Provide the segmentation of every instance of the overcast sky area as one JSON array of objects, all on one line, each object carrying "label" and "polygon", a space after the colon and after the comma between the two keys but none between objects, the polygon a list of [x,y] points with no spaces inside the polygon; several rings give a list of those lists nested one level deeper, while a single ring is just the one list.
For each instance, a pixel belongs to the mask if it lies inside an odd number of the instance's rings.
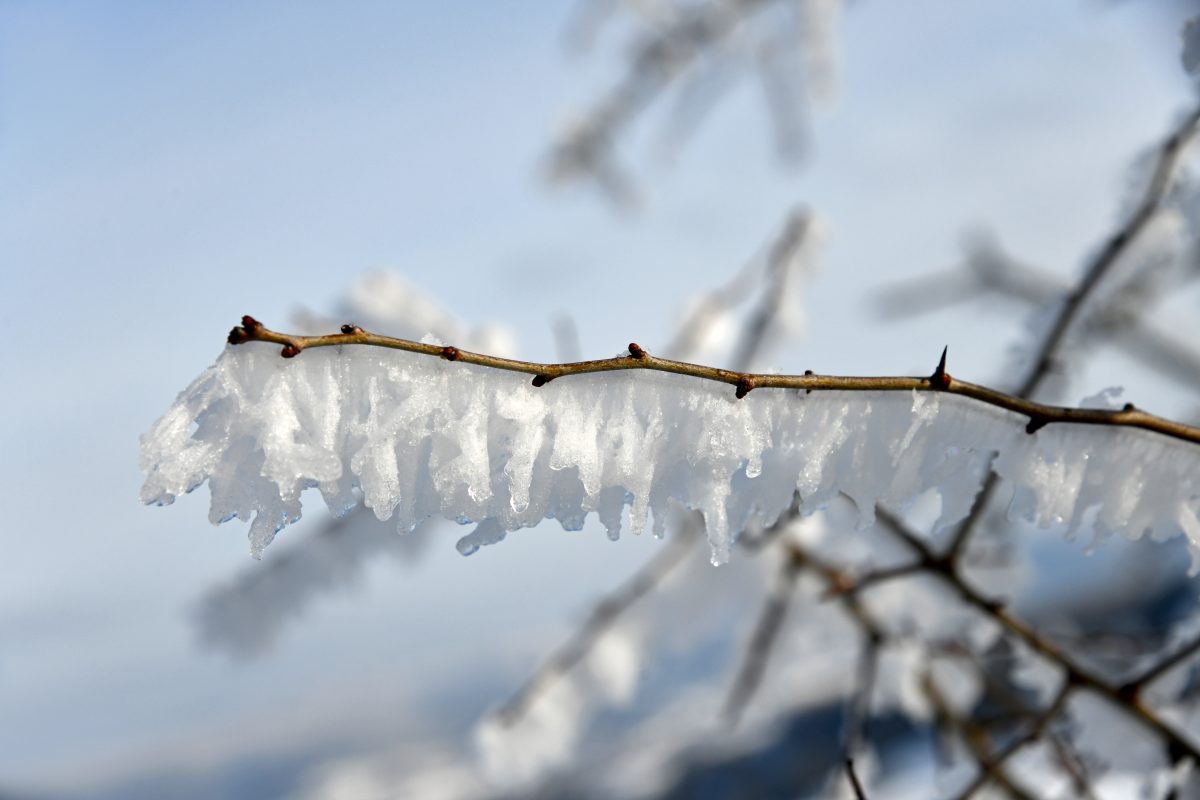
[{"label": "overcast sky area", "polygon": [[[835,34],[840,52],[836,97],[812,108],[809,149],[798,164],[779,158],[759,85],[736,82],[684,142],[663,142],[664,109],[652,109],[620,151],[644,192],[640,208],[622,212],[589,186],[549,187],[543,177],[547,151],[567,120],[609,85],[623,63],[619,24],[583,55],[564,47],[571,0],[532,3],[0,3],[0,307],[8,334],[6,391],[0,394],[0,492],[5,508],[0,593],[0,798],[155,797],[163,785],[254,797],[302,792],[331,759],[401,751],[412,741],[471,759],[470,730],[581,617],[591,601],[661,546],[648,535],[610,543],[594,520],[579,534],[544,525],[466,559],[456,553],[452,525],[439,526],[420,559],[374,561],[354,587],[319,599],[260,657],[242,660],[201,646],[194,611],[205,593],[251,568],[243,523],[209,526],[207,487],[163,510],[138,505],[137,438],[217,353],[242,313],[283,329],[299,307],[328,311],[358,275],[391,268],[469,322],[509,326],[521,358],[554,359],[553,319],[570,314],[585,357],[611,356],[633,339],[652,350],[668,341],[688,299],[723,282],[765,244],[797,203],[819,214],[825,239],[804,298],[805,332],[770,354],[777,368],[848,374],[925,374],[947,343],[955,376],[993,383],[1025,328],[1021,313],[973,305],[895,323],[877,320],[869,300],[872,287],[954,265],[967,232],[987,228],[1018,258],[1070,278],[1128,204],[1129,168],[1196,98],[1178,59],[1184,3],[886,1],[851,2]],[[1164,415],[1194,413],[1195,402],[1147,381],[1128,396]],[[1098,367],[1073,388],[1074,400],[1122,380]],[[327,512],[311,499],[302,527],[322,524]],[[263,565],[287,551],[292,528],[266,554]],[[1174,310],[1194,318],[1194,295]]]}]

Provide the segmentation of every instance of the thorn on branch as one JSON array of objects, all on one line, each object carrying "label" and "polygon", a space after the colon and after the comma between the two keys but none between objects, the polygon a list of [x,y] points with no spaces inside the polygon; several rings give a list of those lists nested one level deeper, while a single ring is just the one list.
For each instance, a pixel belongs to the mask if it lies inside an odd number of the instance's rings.
[{"label": "thorn on branch", "polygon": [[735,395],[737,399],[742,399],[751,391],[755,388],[755,384],[753,380],[747,376],[743,376],[737,380]]},{"label": "thorn on branch", "polygon": [[284,358],[293,358],[299,354],[300,350],[292,344],[286,344],[281,348],[280,355]]},{"label": "thorn on branch", "polygon": [[455,346],[444,346],[440,354],[441,358],[448,361],[457,361],[460,356],[460,352]]},{"label": "thorn on branch", "polygon": [[946,366],[948,351],[948,344],[944,348],[937,366],[929,379],[932,386],[937,389],[945,390],[950,387],[951,379],[950,375],[946,371]]},{"label": "thorn on branch", "polygon": [[531,381],[532,386],[537,387],[542,387],[553,379],[553,376],[542,374],[536,374]]},{"label": "thorn on branch", "polygon": [[635,342],[630,342],[628,346],[628,350],[631,356],[632,357],[640,360],[646,358],[647,352],[639,345]]}]

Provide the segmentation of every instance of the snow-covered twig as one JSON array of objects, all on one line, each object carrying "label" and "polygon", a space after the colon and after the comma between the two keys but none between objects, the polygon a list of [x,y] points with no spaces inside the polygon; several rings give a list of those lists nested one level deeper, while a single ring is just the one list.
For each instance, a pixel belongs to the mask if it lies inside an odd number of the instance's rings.
[{"label": "snow-covered twig", "polygon": [[645,370],[683,375],[733,386],[738,400],[756,389],[790,389],[811,392],[932,392],[953,395],[1027,417],[1026,432],[1031,434],[1050,424],[1126,427],[1149,431],[1192,444],[1200,444],[1200,428],[1151,414],[1128,404],[1119,409],[1072,407],[1045,404],[952,377],[946,370],[946,351],[932,374],[926,377],[879,377],[818,375],[809,371],[802,375],[741,372],[655,357],[636,343],[629,343],[629,355],[570,363],[542,363],[522,361],[461,350],[454,346],[425,343],[370,333],[352,324],[343,325],[340,333],[317,336],[300,336],[272,331],[252,317],[244,316],[241,325],[234,327],[227,338],[231,345],[262,341],[282,345],[281,357],[294,358],[304,350],[352,345],[381,347],[533,376],[531,383],[536,388],[563,377],[596,373]]},{"label": "snow-covered twig", "polygon": [[[1069,333],[1079,321],[1092,297],[1131,245],[1150,223],[1162,205],[1171,187],[1182,156],[1200,125],[1200,106],[1187,114],[1160,147],[1152,175],[1141,201],[1126,223],[1113,233],[1085,271],[1083,276],[1066,296],[1048,331],[1040,342],[1029,372],[1015,392],[1015,397],[1025,400],[1031,399],[1056,367],[1060,352]],[[949,553],[955,559],[964,549],[977,524],[989,507],[999,485],[997,474],[993,472],[988,475],[973,506],[952,537]]]},{"label": "snow-covered twig", "polygon": [[[570,670],[590,652],[599,638],[638,601],[653,591],[681,564],[703,529],[703,518],[696,514],[680,517],[670,537],[670,545],[643,565],[626,581],[595,604],[586,622],[534,672],[516,693],[494,713],[502,725],[512,726],[526,713],[532,701],[552,680]],[[785,286],[807,238],[811,223],[810,212],[797,208],[788,215],[781,232],[771,244],[764,267],[759,301],[743,331],[732,365],[736,368],[750,368],[765,345],[767,333],[782,310]],[[748,269],[743,269],[730,283],[710,292],[700,300],[678,330],[668,350],[673,356],[686,357],[696,351],[718,319],[750,293],[754,284]],[[782,528],[784,521],[781,517],[773,527]]]}]

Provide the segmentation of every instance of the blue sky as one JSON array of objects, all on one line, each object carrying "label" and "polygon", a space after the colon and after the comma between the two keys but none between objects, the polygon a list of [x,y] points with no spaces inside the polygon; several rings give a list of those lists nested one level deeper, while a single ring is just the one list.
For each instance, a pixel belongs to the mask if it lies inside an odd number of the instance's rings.
[{"label": "blue sky", "polygon": [[[667,166],[655,153],[663,115],[652,112],[626,152],[649,196],[638,215],[618,213],[590,190],[551,191],[538,178],[548,144],[570,110],[583,106],[612,78],[622,49],[613,35],[590,58],[569,57],[561,42],[571,3],[359,3],[350,8],[310,3],[11,3],[0,6],[0,310],[9,333],[6,390],[0,398],[0,478],[6,509],[0,615],[0,787],[66,794],[171,768],[203,773],[264,748],[293,753],[332,747],[316,731],[354,752],[430,732],[451,739],[574,620],[589,598],[650,552],[653,541],[533,535],[461,560],[448,533],[418,569],[374,565],[359,591],[324,603],[268,657],[247,666],[199,651],[187,613],[201,592],[247,565],[242,529],[208,527],[203,496],[164,510],[137,506],[136,438],[220,349],[224,333],[244,312],[280,324],[297,305],[324,308],[364,269],[393,267],[470,321],[503,321],[516,331],[526,357],[552,357],[551,318],[566,310],[576,319],[586,355],[608,355],[630,340],[664,342],[687,297],[721,282],[769,237],[794,202],[819,210],[831,230],[819,277],[810,291],[808,337],[777,357],[779,366],[854,373],[925,371],[947,341],[964,377],[987,380],[1022,327],[1000,314],[948,312],[898,327],[871,320],[864,292],[880,282],[953,264],[965,229],[989,225],[1017,255],[1069,276],[1115,218],[1131,160],[1159,136],[1194,93],[1178,66],[1174,18],[1131,3],[853,3],[838,34],[843,55],[838,100],[813,115],[814,150],[805,165],[785,168],[774,155],[760,93],[751,85],[736,87]],[[446,703],[454,682],[475,686],[446,725],[420,696],[427,691]],[[520,591],[532,579],[545,591],[535,599]]]}]

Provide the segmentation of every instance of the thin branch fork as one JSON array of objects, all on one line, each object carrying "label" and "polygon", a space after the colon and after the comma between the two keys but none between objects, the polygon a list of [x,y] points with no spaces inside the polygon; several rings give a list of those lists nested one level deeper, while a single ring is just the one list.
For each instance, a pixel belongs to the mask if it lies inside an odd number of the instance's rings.
[{"label": "thin branch fork", "polygon": [[[1082,315],[1088,301],[1132,244],[1150,223],[1166,199],[1182,156],[1200,124],[1200,106],[1190,112],[1160,146],[1152,178],[1133,216],[1110,237],[1077,284],[1066,297],[1049,330],[1041,341],[1031,370],[1015,393],[1015,397],[1025,401],[1030,400],[1053,369],[1069,333]],[[961,554],[979,521],[987,510],[999,484],[998,476],[992,472],[986,479],[974,505],[953,536],[947,555],[952,561]],[[1038,424],[1037,418],[1030,416],[1030,429]],[[1125,410],[1133,409],[1132,404],[1126,404]]]},{"label": "thin branch fork", "polygon": [[802,375],[754,374],[654,357],[634,342],[629,345],[629,356],[556,364],[522,361],[466,351],[455,347],[419,342],[370,333],[353,324],[343,325],[340,333],[314,336],[291,335],[270,330],[252,317],[244,315],[241,325],[233,328],[226,339],[234,346],[249,342],[267,342],[282,345],[281,356],[292,359],[306,349],[350,345],[382,347],[500,370],[533,375],[532,384],[538,388],[559,377],[611,371],[647,370],[684,375],[736,387],[735,394],[739,399],[758,387],[811,391],[942,392],[1020,414],[1029,419],[1026,430],[1030,434],[1049,424],[1084,424],[1143,429],[1194,444],[1200,444],[1200,428],[1152,415],[1129,404],[1121,409],[1075,408],[1043,404],[991,388],[953,378],[945,369],[945,351],[935,372],[927,377],[854,377],[818,375],[808,372]]},{"label": "thin branch fork", "polygon": [[877,518],[889,531],[915,551],[927,568],[924,574],[934,574],[955,591],[963,601],[995,621],[1038,654],[1065,672],[1064,690],[1086,689],[1102,697],[1154,732],[1176,749],[1200,762],[1200,748],[1181,732],[1177,730],[1141,699],[1136,691],[1112,683],[1081,664],[1050,640],[1004,608],[1002,604],[985,596],[967,582],[957,570],[954,563],[933,553],[924,542],[900,520],[882,509],[877,509]]}]

